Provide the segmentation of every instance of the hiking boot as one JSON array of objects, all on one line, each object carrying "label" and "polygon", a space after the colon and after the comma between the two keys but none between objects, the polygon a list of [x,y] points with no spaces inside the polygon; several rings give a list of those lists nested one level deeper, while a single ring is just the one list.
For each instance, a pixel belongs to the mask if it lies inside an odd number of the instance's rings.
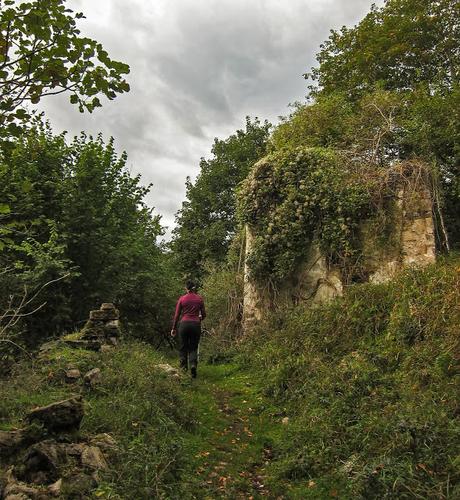
[{"label": "hiking boot", "polygon": [[197,376],[197,368],[195,367],[191,367],[191,376],[192,378],[196,378]]}]

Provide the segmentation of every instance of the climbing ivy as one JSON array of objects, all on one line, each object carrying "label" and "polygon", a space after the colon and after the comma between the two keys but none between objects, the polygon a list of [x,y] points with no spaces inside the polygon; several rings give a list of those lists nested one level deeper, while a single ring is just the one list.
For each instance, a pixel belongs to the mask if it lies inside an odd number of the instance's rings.
[{"label": "climbing ivy", "polygon": [[239,215],[241,222],[254,230],[254,240],[247,260],[253,280],[267,280],[276,285],[293,273],[308,248],[308,243],[315,239],[324,253],[332,260],[349,260],[357,253],[356,228],[360,220],[368,215],[372,209],[372,186],[376,178],[361,173],[370,171],[367,165],[360,165],[358,160],[349,158],[344,154],[327,148],[299,148],[274,153],[257,163],[248,178],[242,183],[239,194]]}]

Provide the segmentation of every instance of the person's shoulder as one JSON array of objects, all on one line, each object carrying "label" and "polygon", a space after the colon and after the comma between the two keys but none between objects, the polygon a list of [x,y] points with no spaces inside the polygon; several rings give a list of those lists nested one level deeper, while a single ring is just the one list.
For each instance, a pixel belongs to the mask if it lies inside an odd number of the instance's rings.
[{"label": "person's shoulder", "polygon": [[197,293],[198,294],[196,294],[199,299],[203,301],[204,300],[202,296],[201,295]]}]

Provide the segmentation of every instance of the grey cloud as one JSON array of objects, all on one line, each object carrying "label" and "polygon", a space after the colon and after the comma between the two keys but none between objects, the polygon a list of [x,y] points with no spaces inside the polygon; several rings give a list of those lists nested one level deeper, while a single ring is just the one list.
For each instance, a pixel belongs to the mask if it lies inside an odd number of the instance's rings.
[{"label": "grey cloud", "polygon": [[154,187],[147,200],[163,217],[164,223],[171,226],[184,196],[186,175],[195,176],[199,169],[199,157],[208,155],[215,136],[224,137],[243,125],[246,114],[275,122],[278,116],[288,112],[288,103],[305,98],[307,84],[301,75],[313,65],[320,43],[328,37],[330,29],[356,23],[369,9],[373,0],[130,0],[68,0],[69,6],[86,14],[87,18],[81,24],[82,33],[101,41],[112,57],[130,63],[131,92],[103,105],[92,115],[80,115],[65,97],[46,100],[44,108],[56,131],[67,129],[73,135],[84,129],[94,134],[100,131],[107,137],[114,136],[119,149],[127,150],[133,173],[141,172],[144,183],[152,182]]}]

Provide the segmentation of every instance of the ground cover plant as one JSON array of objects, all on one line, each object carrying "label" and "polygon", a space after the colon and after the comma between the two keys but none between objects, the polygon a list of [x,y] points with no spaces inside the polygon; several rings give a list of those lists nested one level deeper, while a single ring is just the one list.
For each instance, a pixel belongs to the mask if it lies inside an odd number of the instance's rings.
[{"label": "ground cover plant", "polygon": [[310,310],[299,308],[270,319],[244,342],[243,365],[251,369],[264,388],[264,395],[273,400],[293,417],[288,432],[275,448],[276,457],[270,470],[274,478],[291,480],[293,488],[290,498],[324,498],[331,495],[341,498],[456,498],[459,493],[460,465],[458,461],[460,429],[459,414],[460,364],[459,326],[460,314],[460,259],[456,257],[423,270],[407,270],[394,282],[382,285],[359,285],[350,289],[345,297],[321,308]]}]

